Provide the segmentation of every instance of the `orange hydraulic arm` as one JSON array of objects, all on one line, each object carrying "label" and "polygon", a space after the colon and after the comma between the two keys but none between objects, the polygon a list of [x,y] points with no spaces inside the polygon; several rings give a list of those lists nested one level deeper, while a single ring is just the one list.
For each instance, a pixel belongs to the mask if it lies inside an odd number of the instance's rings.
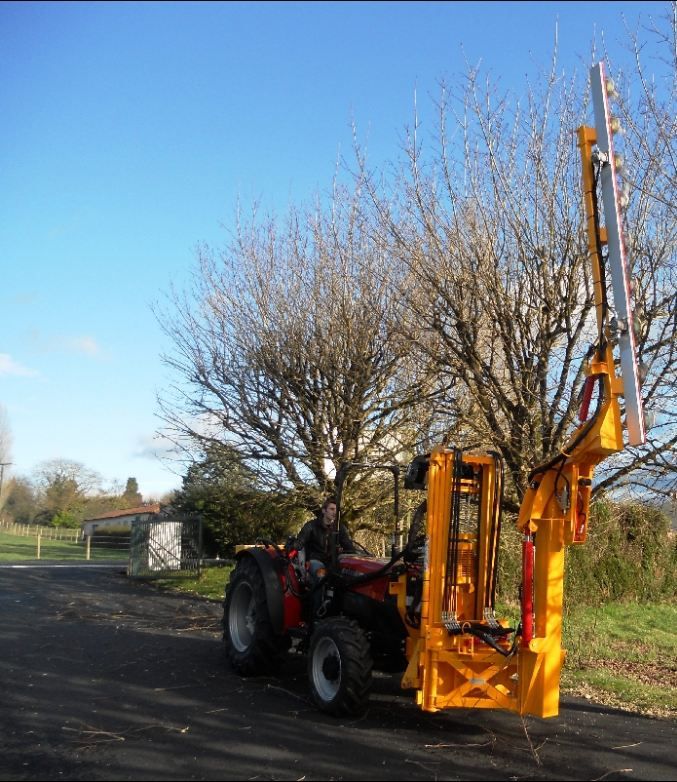
[{"label": "orange hydraulic arm", "polygon": [[[619,396],[624,396],[628,437],[630,444],[639,445],[646,441],[633,332],[628,279],[612,139],[614,123],[610,115],[607,80],[602,62],[590,71],[596,128],[582,127],[577,131],[581,158],[584,204],[598,328],[596,351],[588,366],[579,426],[557,456],[532,471],[517,524],[524,536],[523,550],[522,619],[523,632],[519,657],[520,711],[546,717],[558,714],[560,670],[564,655],[561,646],[564,546],[585,542],[594,468],[606,457],[625,448]],[[606,277],[607,267],[610,272],[617,318],[621,376],[616,375],[610,329]],[[606,226],[601,228],[597,196],[599,183],[601,187]],[[595,384],[597,388],[596,410],[588,422],[589,406]],[[601,252],[606,244],[606,257]]]},{"label": "orange hydraulic arm", "polygon": [[[561,647],[564,558],[565,545],[585,543],[594,469],[606,457],[625,448],[619,396],[624,395],[630,443],[643,443],[644,431],[632,332],[632,318],[615,184],[605,167],[614,166],[603,65],[592,68],[593,94],[598,130],[602,122],[606,149],[592,150],[600,133],[583,126],[578,131],[588,243],[597,319],[597,336],[594,355],[587,365],[583,401],[577,427],[558,454],[532,471],[517,523],[523,537],[522,625],[519,634],[495,619],[493,601],[499,535],[501,472],[498,456],[467,453],[439,447],[430,454],[427,477],[427,542],[419,625],[408,627],[407,656],[409,662],[401,686],[416,688],[418,705],[428,712],[450,707],[500,708],[541,717],[557,716],[559,709],[560,672],[565,653]],[[619,339],[623,377],[617,377],[614,363],[605,267],[611,267],[616,313],[624,315]],[[597,195],[601,183],[607,227],[601,227]],[[400,582],[390,588],[403,605],[405,589]],[[587,418],[594,397],[595,409]]]}]

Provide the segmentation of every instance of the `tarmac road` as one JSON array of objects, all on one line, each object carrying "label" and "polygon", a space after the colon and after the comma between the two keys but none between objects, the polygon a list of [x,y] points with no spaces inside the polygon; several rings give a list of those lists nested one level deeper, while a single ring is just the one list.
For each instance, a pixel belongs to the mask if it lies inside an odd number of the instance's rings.
[{"label": "tarmac road", "polygon": [[242,679],[228,670],[221,656],[220,604],[166,593],[126,578],[118,569],[87,565],[42,567],[0,567],[0,780],[673,780],[677,780],[677,723],[624,713],[581,700],[564,700],[560,717],[547,721],[500,712],[463,710],[431,715],[419,711],[410,693],[400,693],[396,677],[377,677],[369,711],[361,719],[339,721],[319,713],[308,701],[304,660],[293,656],[279,678]]}]

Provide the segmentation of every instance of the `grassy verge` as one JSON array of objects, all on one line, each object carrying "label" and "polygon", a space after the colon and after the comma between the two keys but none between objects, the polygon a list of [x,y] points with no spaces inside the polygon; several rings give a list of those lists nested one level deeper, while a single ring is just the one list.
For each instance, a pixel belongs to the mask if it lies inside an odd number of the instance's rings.
[{"label": "grassy verge", "polygon": [[225,563],[223,565],[204,568],[198,576],[189,576],[185,578],[163,578],[153,579],[152,583],[161,588],[181,593],[195,595],[215,601],[223,601],[225,587],[233,565]]},{"label": "grassy verge", "polygon": [[563,691],[578,695],[615,707],[628,708],[648,714],[677,718],[677,636],[673,629],[677,622],[677,602],[648,604],[610,602],[598,607],[579,606],[569,611],[565,617],[563,628],[563,645],[567,650],[567,658],[562,679]]},{"label": "grassy verge", "polygon": [[[16,536],[0,531],[0,562],[8,562],[35,561],[37,557],[37,537]],[[75,543],[67,541],[49,540],[41,538],[40,555],[40,560],[77,561],[86,561],[86,551],[84,543]],[[92,547],[90,555],[90,561],[113,560],[127,561],[129,551]]]}]

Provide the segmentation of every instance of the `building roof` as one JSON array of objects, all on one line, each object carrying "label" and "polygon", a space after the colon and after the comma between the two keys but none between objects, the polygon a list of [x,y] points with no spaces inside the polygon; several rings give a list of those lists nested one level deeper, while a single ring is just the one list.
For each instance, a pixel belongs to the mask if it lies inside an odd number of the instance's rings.
[{"label": "building roof", "polygon": [[143,514],[156,514],[160,512],[161,508],[160,503],[152,503],[131,508],[115,510],[93,517],[85,519],[85,522],[113,519],[129,516],[135,516]]}]

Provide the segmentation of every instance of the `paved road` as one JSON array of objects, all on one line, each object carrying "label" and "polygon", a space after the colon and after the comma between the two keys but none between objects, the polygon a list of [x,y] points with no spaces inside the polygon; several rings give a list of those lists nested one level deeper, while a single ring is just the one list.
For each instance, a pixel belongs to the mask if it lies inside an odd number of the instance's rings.
[{"label": "paved road", "polygon": [[677,722],[639,717],[578,700],[565,700],[560,718],[546,721],[491,711],[457,711],[433,715],[420,713],[410,695],[400,693],[394,677],[377,678],[372,704],[366,716],[354,721],[338,721],[317,712],[308,702],[303,661],[293,657],[280,678],[241,679],[225,668],[220,651],[220,607],[215,603],[163,593],[146,584],[131,582],[116,568],[77,566],[62,568],[0,568],[0,780],[677,780]]}]

